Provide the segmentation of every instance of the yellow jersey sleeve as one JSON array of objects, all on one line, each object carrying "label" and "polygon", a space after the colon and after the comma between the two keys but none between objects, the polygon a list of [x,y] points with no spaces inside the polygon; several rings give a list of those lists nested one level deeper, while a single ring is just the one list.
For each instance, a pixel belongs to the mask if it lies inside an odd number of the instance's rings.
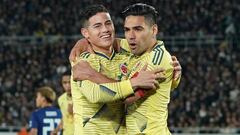
[{"label": "yellow jersey sleeve", "polygon": [[[128,96],[134,93],[134,92],[131,85],[130,80],[126,80],[124,81],[111,83],[97,84],[92,82],[88,80],[83,80],[85,81],[78,81],[79,85],[79,87],[78,85],[80,91],[86,98],[89,102],[94,103],[101,103],[110,102],[118,100],[123,99]],[[102,66],[101,65],[105,65],[103,64],[110,60],[105,60],[107,59],[96,60],[97,56],[86,53],[81,56],[81,59],[77,59],[80,60],[86,60],[91,66],[93,68],[97,71],[100,72],[98,71],[104,70]],[[113,71],[111,71],[107,74],[112,74],[111,72],[120,72],[115,70],[114,68]]]},{"label": "yellow jersey sleeve", "polygon": [[107,102],[111,102],[117,100],[123,99],[130,95],[134,93],[134,92],[131,85],[130,80],[127,80],[119,82],[111,83],[97,84],[87,80],[80,82],[80,86],[82,94],[92,103],[98,103],[103,102],[101,103]]}]

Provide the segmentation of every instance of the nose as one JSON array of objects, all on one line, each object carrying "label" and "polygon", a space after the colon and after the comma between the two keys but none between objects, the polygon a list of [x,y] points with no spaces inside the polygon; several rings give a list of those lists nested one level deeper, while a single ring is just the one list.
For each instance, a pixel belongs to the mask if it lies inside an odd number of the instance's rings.
[{"label": "nose", "polygon": [[67,89],[70,89],[71,87],[70,83],[67,83],[66,85]]},{"label": "nose", "polygon": [[110,31],[108,26],[104,25],[103,24],[102,31],[102,32],[106,32],[106,33]]},{"label": "nose", "polygon": [[136,36],[133,30],[130,30],[129,33],[129,38],[130,40],[134,40],[136,37]]}]

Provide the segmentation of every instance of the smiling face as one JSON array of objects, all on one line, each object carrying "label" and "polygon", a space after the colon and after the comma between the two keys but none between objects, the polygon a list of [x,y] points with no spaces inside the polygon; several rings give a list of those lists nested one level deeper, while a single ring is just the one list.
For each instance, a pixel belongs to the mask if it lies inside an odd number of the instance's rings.
[{"label": "smiling face", "polygon": [[130,15],[125,18],[124,28],[125,34],[125,38],[126,38],[128,42],[132,53],[136,55],[141,55],[152,48],[156,42],[157,26],[158,25],[152,25],[148,23],[146,21],[144,16],[136,16]]},{"label": "smiling face", "polygon": [[101,51],[107,49],[109,49],[112,45],[114,40],[115,34],[113,23],[109,14],[110,13],[104,12],[100,12],[95,15],[91,17],[88,19],[87,26],[81,29],[81,31],[83,35],[92,45],[94,50]]}]

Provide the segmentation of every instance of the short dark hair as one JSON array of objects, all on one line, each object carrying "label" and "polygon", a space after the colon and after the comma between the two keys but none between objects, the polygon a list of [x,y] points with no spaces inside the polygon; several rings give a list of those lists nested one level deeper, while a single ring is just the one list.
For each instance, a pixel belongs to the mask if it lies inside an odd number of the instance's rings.
[{"label": "short dark hair", "polygon": [[65,76],[71,76],[71,72],[72,71],[68,70],[62,73],[62,77]]},{"label": "short dark hair", "polygon": [[107,9],[102,5],[91,5],[89,6],[88,6],[84,9],[82,10],[80,14],[81,18],[80,22],[81,24],[81,28],[86,27],[87,27],[87,23],[89,19],[90,18],[100,12],[104,12],[109,13]]},{"label": "short dark hair", "polygon": [[158,13],[154,7],[143,3],[137,3],[132,5],[131,5],[125,8],[123,12],[122,13],[123,17],[126,18],[126,17],[131,15],[136,16],[143,16],[145,17],[145,21],[146,19],[151,25],[156,24],[157,24],[157,19]]}]

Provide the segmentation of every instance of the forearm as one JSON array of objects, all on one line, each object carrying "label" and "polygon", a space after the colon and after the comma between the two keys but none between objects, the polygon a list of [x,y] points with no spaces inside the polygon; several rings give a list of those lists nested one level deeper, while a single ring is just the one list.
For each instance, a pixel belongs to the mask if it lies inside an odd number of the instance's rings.
[{"label": "forearm", "polygon": [[62,119],[58,126],[54,129],[53,133],[57,134],[59,132],[63,129],[63,122]]},{"label": "forearm", "polygon": [[95,83],[99,84],[101,83],[105,83],[118,82],[113,79],[109,78],[106,76],[100,73],[91,67],[89,63],[87,61],[81,60],[79,62],[72,67],[73,80],[78,81],[88,80]]},{"label": "forearm", "polygon": [[99,85],[90,81],[86,80],[87,81],[82,81],[81,84],[80,89],[82,93],[86,98],[89,102],[96,103],[103,103],[110,102],[126,98],[128,96],[134,93],[130,80],[118,82],[112,83],[107,83],[99,84]]},{"label": "forearm", "polygon": [[104,83],[109,83],[118,82],[116,80],[109,78],[106,76],[98,72],[93,72],[95,73],[91,73],[88,77],[87,80],[88,80],[95,83],[99,84]]}]

